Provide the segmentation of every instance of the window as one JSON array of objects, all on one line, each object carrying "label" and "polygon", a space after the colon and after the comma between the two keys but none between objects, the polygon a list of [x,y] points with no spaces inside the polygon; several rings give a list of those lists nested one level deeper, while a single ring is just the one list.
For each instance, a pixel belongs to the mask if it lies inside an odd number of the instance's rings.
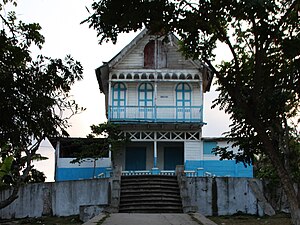
[{"label": "window", "polygon": [[167,66],[167,57],[166,53],[167,49],[164,45],[161,40],[150,40],[146,45],[144,49],[144,67],[147,68],[166,68]]},{"label": "window", "polygon": [[152,118],[153,114],[153,88],[152,84],[148,83],[143,83],[139,86],[138,91],[138,102],[140,115],[138,115],[142,118]]},{"label": "window", "polygon": [[124,84],[119,82],[113,85],[112,94],[112,113],[113,118],[124,118],[125,109],[126,101],[126,88]]},{"label": "window", "polygon": [[181,83],[176,86],[176,106],[179,107],[190,107],[191,105],[191,89],[189,85],[184,83]]},{"label": "window", "polygon": [[144,107],[151,106],[152,108],[153,104],[153,88],[152,84],[148,83],[143,83],[139,86],[138,91],[138,95],[139,107]]},{"label": "window", "polygon": [[155,66],[155,42],[156,41],[152,40],[148,42],[144,49],[144,67],[147,68],[154,68]]},{"label": "window", "polygon": [[180,120],[184,120],[192,118],[191,117],[191,89],[189,85],[185,83],[179,83],[176,87],[176,118]]}]

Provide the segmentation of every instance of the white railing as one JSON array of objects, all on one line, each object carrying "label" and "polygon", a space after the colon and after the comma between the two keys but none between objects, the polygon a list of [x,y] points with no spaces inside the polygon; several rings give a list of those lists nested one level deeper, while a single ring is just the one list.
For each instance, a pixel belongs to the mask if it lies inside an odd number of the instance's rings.
[{"label": "white railing", "polygon": [[113,106],[109,106],[108,117],[110,121],[136,121],[159,122],[202,122],[202,106],[184,106],[186,107],[178,106],[149,106],[145,107],[137,106],[119,106],[121,107]]}]

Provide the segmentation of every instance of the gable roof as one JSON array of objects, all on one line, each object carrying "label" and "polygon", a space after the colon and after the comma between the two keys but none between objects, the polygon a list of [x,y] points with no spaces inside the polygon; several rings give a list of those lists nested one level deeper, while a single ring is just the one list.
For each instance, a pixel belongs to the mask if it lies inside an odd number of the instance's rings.
[{"label": "gable roof", "polygon": [[[100,92],[106,94],[108,91],[109,70],[112,68],[119,62],[126,57],[129,53],[144,37],[150,33],[147,29],[144,29],[126,46],[115,56],[108,62],[104,62],[102,66],[99,67],[95,70],[100,90]],[[199,60],[195,60],[187,59],[190,63],[194,65],[195,69],[201,69],[204,74],[203,75],[203,82],[206,82],[204,92],[209,91],[212,82],[213,76],[213,74],[210,68]],[[179,40],[172,32],[170,35],[169,33],[169,38],[173,43],[176,47],[178,49],[179,49],[179,45],[178,44]]]}]

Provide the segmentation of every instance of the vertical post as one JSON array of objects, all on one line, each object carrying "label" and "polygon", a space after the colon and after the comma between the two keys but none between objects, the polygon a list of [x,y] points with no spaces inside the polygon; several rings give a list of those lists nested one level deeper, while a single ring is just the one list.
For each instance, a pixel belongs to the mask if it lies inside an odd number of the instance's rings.
[{"label": "vertical post", "polygon": [[156,123],[157,119],[157,81],[155,81],[154,86],[154,120]]},{"label": "vertical post", "polygon": [[152,174],[154,175],[158,175],[159,173],[159,169],[157,167],[157,134],[154,130],[154,140],[153,145],[154,143],[153,148],[154,151],[153,154],[154,152],[153,156],[154,154],[153,163]]},{"label": "vertical post", "polygon": [[154,160],[153,164],[154,168],[157,168],[157,142],[158,141],[154,140]]},{"label": "vertical post", "polygon": [[111,107],[112,103],[111,96],[112,96],[111,89],[111,81],[109,78],[108,96],[108,100],[107,104],[108,110],[107,109],[108,115],[108,120],[111,119],[112,115],[112,113],[111,115],[112,111]]}]

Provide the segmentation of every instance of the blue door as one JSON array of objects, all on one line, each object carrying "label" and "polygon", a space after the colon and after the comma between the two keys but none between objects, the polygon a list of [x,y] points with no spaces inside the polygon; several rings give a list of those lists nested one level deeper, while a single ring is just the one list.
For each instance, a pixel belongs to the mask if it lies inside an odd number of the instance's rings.
[{"label": "blue door", "polygon": [[126,148],[125,165],[125,170],[129,171],[136,170],[146,170],[146,147],[128,147]]},{"label": "blue door", "polygon": [[164,170],[174,170],[176,169],[176,165],[183,165],[184,163],[184,154],[183,147],[165,147],[164,150]]}]

